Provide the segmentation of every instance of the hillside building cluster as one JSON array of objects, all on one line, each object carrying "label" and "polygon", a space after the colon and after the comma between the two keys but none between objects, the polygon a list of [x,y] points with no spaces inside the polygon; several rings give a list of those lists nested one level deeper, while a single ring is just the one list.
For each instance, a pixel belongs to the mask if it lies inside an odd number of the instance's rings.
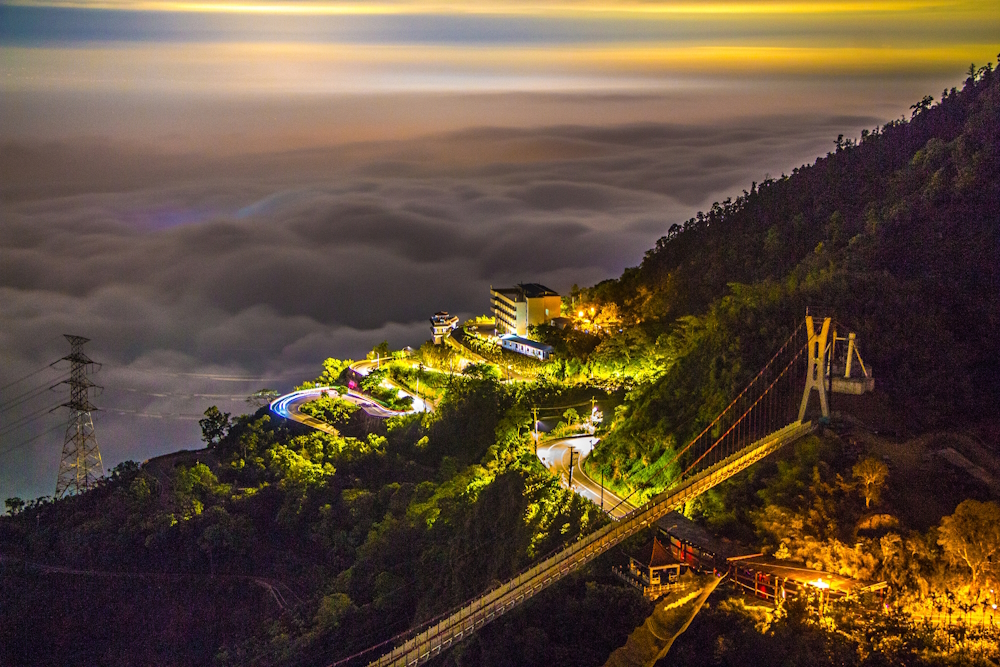
[{"label": "hillside building cluster", "polygon": [[[521,283],[511,287],[490,287],[490,305],[495,324],[492,333],[502,348],[543,361],[548,360],[553,352],[552,346],[527,338],[528,327],[547,324],[563,327],[567,320],[561,317],[562,300],[559,294],[545,286],[537,283]],[[435,345],[442,344],[452,331],[458,327],[459,318],[441,310],[430,318],[432,337]]]}]

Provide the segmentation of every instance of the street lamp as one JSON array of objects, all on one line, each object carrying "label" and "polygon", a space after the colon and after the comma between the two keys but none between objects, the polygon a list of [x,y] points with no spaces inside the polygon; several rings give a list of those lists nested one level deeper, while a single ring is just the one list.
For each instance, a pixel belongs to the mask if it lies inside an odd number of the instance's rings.
[{"label": "street lamp", "polygon": [[420,375],[423,370],[423,365],[421,362],[418,366],[418,373],[416,379],[416,396],[419,400],[419,391]]}]

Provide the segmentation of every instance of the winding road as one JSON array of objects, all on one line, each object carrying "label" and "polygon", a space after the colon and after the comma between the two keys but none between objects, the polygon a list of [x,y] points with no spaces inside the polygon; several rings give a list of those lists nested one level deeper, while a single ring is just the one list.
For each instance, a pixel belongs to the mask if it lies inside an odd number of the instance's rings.
[{"label": "winding road", "polygon": [[587,435],[563,438],[540,444],[538,448],[538,456],[543,465],[560,477],[564,486],[569,486],[569,472],[571,457],[574,450],[579,453],[574,465],[572,490],[583,497],[597,504],[615,520],[620,519],[635,508],[607,489],[602,489],[602,485],[588,477],[582,466],[582,462],[591,452],[598,441],[595,437]]},{"label": "winding road", "polygon": [[[413,412],[422,412],[431,409],[423,400],[412,392],[391,382],[387,378],[386,385],[414,399],[412,410],[402,411],[392,410],[382,405],[369,396],[350,388],[345,394],[330,386],[318,387],[295,391],[280,397],[270,404],[270,410],[278,416],[298,422],[325,433],[336,436],[340,434],[337,429],[327,423],[301,412],[299,408],[306,403],[319,399],[324,394],[341,398],[355,404],[371,416],[382,418],[396,417]],[[378,362],[365,360],[352,364],[350,368],[360,375],[365,376],[378,367]]]},{"label": "winding road", "polygon": [[[537,455],[544,466],[558,476],[564,486],[569,487],[569,468],[573,450],[579,453],[574,466],[572,490],[598,505],[614,519],[620,519],[635,508],[587,476],[582,467],[582,462],[591,452],[598,441],[595,437],[586,435],[558,439],[544,443],[538,447]],[[413,398],[413,407],[411,411],[397,411],[389,409],[362,393],[351,390],[344,394],[329,386],[300,390],[281,396],[270,404],[270,410],[277,415],[298,422],[325,433],[336,436],[340,433],[333,426],[300,411],[301,406],[326,394],[352,402],[371,416],[385,418],[403,415],[413,411],[426,411],[432,408],[412,392],[393,383],[388,383],[391,387]],[[377,361],[365,361],[354,363],[350,369],[361,375],[367,375],[377,367]]]}]

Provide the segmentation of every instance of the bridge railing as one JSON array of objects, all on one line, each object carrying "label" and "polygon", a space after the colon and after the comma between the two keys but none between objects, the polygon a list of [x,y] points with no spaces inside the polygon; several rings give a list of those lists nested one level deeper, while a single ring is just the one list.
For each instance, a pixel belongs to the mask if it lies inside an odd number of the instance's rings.
[{"label": "bridge railing", "polygon": [[798,439],[812,431],[811,422],[793,422],[690,477],[677,486],[658,495],[620,520],[582,538],[561,551],[519,574],[507,582],[465,605],[452,614],[421,630],[370,664],[371,667],[408,667],[421,664],[476,630],[654,522],[662,516],[788,443]]}]

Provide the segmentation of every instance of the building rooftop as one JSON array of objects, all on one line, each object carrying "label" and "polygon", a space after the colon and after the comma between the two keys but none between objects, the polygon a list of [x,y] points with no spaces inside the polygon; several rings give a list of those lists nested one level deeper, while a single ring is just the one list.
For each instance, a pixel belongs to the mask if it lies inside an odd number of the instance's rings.
[{"label": "building rooftop", "polygon": [[727,558],[745,555],[753,552],[734,543],[718,539],[701,526],[676,511],[673,511],[658,519],[656,523],[659,529],[669,535],[694,546],[705,552],[710,553],[721,558]]},{"label": "building rooftop", "polygon": [[516,286],[507,288],[490,287],[492,291],[506,296],[515,302],[526,298],[557,297],[559,296],[556,292],[540,284],[534,283],[521,283]]},{"label": "building rooftop", "polygon": [[672,565],[680,564],[655,536],[652,541],[643,546],[637,554],[631,558],[642,565],[651,569]]},{"label": "building rooftop", "polygon": [[523,283],[518,285],[523,291],[527,298],[537,298],[544,297],[559,296],[556,292],[540,284],[534,283]]}]

